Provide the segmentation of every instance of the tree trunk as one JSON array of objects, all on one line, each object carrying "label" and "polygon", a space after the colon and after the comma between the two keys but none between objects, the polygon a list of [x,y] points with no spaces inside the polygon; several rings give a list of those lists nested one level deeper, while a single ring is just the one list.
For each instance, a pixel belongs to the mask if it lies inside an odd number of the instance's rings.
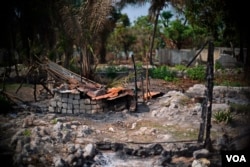
[{"label": "tree trunk", "polygon": [[153,65],[152,53],[153,49],[154,41],[157,27],[159,15],[160,11],[158,9],[156,12],[156,15],[154,23],[154,28],[152,37],[150,43],[150,52],[149,59],[150,65]]},{"label": "tree trunk", "polygon": [[99,52],[100,56],[100,60],[99,58],[101,64],[107,63],[106,62],[106,48],[104,44],[103,43],[100,49],[100,54]]},{"label": "tree trunk", "polygon": [[92,78],[92,72],[91,65],[94,63],[90,60],[92,60],[91,56],[91,52],[89,51],[87,46],[84,46],[84,48],[81,48],[82,64],[82,75],[87,78],[90,79]]}]

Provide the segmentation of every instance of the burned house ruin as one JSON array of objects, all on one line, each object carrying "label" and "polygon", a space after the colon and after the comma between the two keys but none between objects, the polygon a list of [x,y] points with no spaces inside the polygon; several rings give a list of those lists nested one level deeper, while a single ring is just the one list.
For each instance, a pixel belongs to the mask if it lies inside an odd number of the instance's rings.
[{"label": "burned house ruin", "polygon": [[88,79],[81,76],[47,59],[45,63],[42,65],[44,70],[46,70],[48,77],[48,87],[54,95],[50,100],[48,108],[49,112],[61,113],[74,114],[88,113],[90,114],[104,112],[112,110],[115,111],[120,111],[126,109],[130,111],[134,110],[133,106],[134,100],[134,92],[132,89],[128,89],[121,87],[106,88],[105,85],[100,84]]}]

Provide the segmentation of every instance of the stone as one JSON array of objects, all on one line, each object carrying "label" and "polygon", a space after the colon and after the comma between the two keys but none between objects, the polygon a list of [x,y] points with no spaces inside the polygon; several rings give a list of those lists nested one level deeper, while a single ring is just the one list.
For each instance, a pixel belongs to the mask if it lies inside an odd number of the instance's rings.
[{"label": "stone", "polygon": [[210,165],[210,161],[209,160],[205,158],[200,158],[202,159],[195,159],[192,163],[192,167],[209,167]]},{"label": "stone", "polygon": [[75,145],[73,144],[67,144],[67,152],[70,154],[72,154],[76,152],[77,151]]},{"label": "stone", "polygon": [[210,152],[206,149],[199,149],[201,150],[197,150],[193,152],[193,156],[195,159],[208,157],[210,154]]},{"label": "stone", "polygon": [[90,157],[88,158],[94,157],[94,156],[96,153],[96,149],[94,145],[95,144],[87,144],[84,149],[84,155],[83,153],[84,158]]},{"label": "stone", "polygon": [[55,167],[65,167],[66,163],[63,159],[59,157],[55,157],[53,160],[54,164]]},{"label": "stone", "polygon": [[63,124],[61,122],[57,122],[53,127],[53,130],[56,131],[61,131],[63,127]]}]

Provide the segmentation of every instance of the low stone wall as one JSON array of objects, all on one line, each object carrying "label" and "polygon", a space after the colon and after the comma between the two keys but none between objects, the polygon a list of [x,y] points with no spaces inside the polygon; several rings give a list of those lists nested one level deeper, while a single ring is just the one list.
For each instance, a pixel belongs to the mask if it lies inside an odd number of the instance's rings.
[{"label": "low stone wall", "polygon": [[92,114],[93,113],[104,112],[105,109],[107,109],[107,103],[103,100],[91,100],[90,98],[79,93],[63,92],[56,92],[54,96],[55,97],[50,100],[49,108],[49,112],[65,113],[70,114],[75,114],[88,113]]}]

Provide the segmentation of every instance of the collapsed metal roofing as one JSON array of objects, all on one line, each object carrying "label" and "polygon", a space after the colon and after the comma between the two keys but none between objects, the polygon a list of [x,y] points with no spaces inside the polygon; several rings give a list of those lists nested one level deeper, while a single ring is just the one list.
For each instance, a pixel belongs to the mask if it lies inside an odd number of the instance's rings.
[{"label": "collapsed metal roofing", "polygon": [[129,95],[127,96],[134,96],[134,91],[131,89],[127,89],[123,87],[120,87],[106,88],[106,86],[93,81],[79,75],[67,69],[52,61],[48,59],[46,59],[46,60],[42,66],[44,70],[46,70],[50,76],[61,83],[62,84],[58,87],[54,88],[53,91],[58,91],[62,93],[83,93],[90,97],[93,100],[98,100],[103,99],[112,100]]}]

